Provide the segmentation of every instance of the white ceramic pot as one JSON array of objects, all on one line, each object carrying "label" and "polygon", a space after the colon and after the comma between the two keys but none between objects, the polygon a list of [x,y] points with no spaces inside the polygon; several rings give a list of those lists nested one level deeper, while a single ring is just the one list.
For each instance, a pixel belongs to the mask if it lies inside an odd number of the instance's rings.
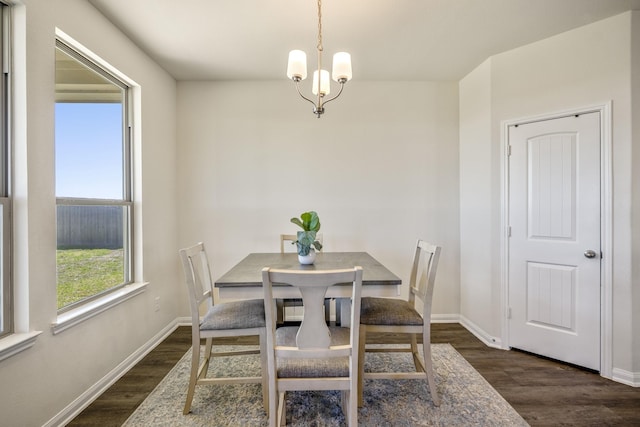
[{"label": "white ceramic pot", "polygon": [[302,255],[298,255],[299,263],[304,265],[308,265],[313,264],[316,258],[316,252],[312,249],[311,249],[308,255],[304,256]]}]

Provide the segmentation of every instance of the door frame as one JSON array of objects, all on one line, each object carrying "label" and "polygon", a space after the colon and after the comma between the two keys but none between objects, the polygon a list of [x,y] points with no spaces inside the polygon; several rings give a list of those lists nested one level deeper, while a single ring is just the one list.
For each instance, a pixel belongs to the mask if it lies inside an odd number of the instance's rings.
[{"label": "door frame", "polygon": [[601,283],[600,318],[601,322],[600,345],[600,375],[606,378],[612,379],[612,338],[613,334],[612,297],[612,253],[612,115],[612,101],[590,106],[564,110],[557,112],[515,119],[503,120],[501,124],[501,219],[500,257],[501,261],[501,331],[502,349],[510,349],[509,338],[508,305],[509,299],[509,257],[510,251],[508,234],[509,204],[509,191],[508,130],[510,126],[555,119],[580,114],[595,112],[600,112],[600,137],[601,143],[600,150],[601,156],[600,173],[601,195]]}]

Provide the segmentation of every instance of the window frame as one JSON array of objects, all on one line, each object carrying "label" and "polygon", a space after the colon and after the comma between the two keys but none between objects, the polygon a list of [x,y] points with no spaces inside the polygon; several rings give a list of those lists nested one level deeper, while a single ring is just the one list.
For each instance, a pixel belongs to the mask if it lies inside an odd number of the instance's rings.
[{"label": "window frame", "polygon": [[0,93],[0,201],[1,217],[0,270],[1,289],[0,302],[0,339],[15,333],[14,315],[12,269],[12,200],[10,188],[11,180],[11,156],[10,134],[11,130],[10,101],[11,96],[10,75],[11,68],[10,63],[10,31],[11,27],[10,17],[11,13],[10,7],[3,2],[0,2],[0,55],[1,62]]},{"label": "window frame", "polygon": [[134,227],[133,172],[132,116],[133,90],[132,86],[111,72],[103,65],[95,61],[70,42],[56,36],[56,48],[68,55],[89,69],[123,90],[122,103],[122,132],[123,186],[122,199],[85,198],[71,197],[56,197],[56,206],[119,206],[123,208],[124,214],[123,223],[124,281],[108,289],[65,306],[58,309],[59,321],[60,317],[78,311],[83,311],[83,307],[88,307],[91,312],[98,301],[103,299],[109,301],[122,293],[123,288],[133,284],[135,276],[134,265]]}]

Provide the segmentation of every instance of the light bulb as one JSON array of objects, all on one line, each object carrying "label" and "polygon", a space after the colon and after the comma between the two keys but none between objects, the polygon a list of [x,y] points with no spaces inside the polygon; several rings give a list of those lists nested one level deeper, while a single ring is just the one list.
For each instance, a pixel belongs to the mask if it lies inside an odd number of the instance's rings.
[{"label": "light bulb", "polygon": [[307,75],[306,57],[306,53],[300,50],[292,50],[289,54],[288,64],[287,71],[287,76],[289,79],[293,79],[297,78],[301,80],[306,79]]},{"label": "light bulb", "polygon": [[[326,70],[321,70],[320,91],[322,96],[330,94],[330,81],[329,72]],[[314,95],[318,95],[318,71],[316,70],[313,75],[313,79],[312,92]]]},{"label": "light bulb", "polygon": [[338,81],[341,79],[346,79],[347,82],[352,79],[352,75],[351,58],[350,54],[346,52],[339,52],[334,55],[333,60],[333,65],[332,76],[333,80]]}]

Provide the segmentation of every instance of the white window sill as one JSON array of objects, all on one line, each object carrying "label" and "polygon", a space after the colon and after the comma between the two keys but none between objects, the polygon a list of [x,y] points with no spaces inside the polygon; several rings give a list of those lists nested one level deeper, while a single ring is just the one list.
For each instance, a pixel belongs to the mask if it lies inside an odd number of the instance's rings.
[{"label": "white window sill", "polygon": [[34,332],[22,333],[14,333],[4,338],[0,339],[0,361],[1,361],[10,357],[33,346],[37,338],[41,333],[41,331],[32,331]]},{"label": "white window sill", "polygon": [[51,324],[52,333],[55,335],[88,319],[141,293],[146,290],[147,282],[143,283],[135,283],[124,287],[114,292],[69,311],[59,314],[55,322]]}]

